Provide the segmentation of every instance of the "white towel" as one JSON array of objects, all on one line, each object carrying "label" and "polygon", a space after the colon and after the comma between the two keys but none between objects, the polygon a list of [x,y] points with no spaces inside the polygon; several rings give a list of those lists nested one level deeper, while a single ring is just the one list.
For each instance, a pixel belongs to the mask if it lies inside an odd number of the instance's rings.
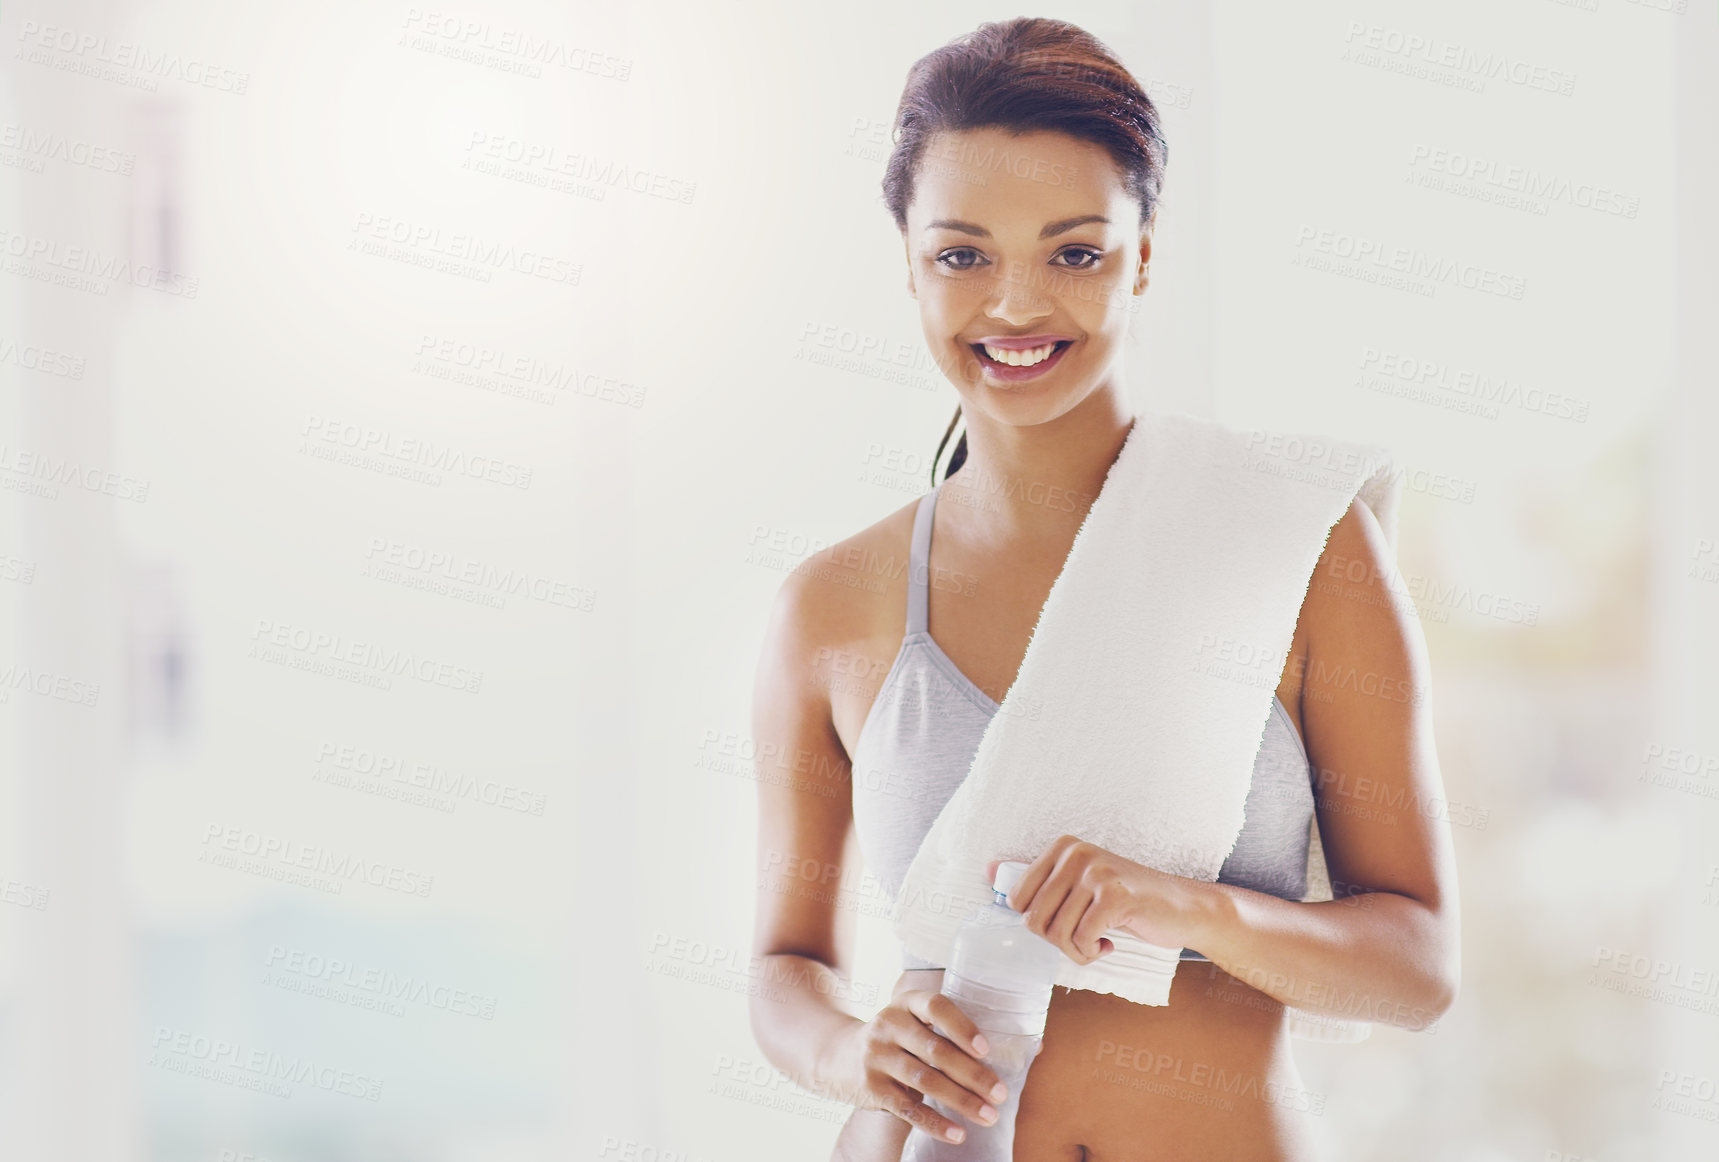
[{"label": "white towel", "polygon": [[[1188,414],[1141,411],[1076,537],[1032,632],[1019,674],[982,736],[968,774],[941,811],[908,869],[895,903],[895,932],[912,954],[947,965],[956,932],[975,904],[991,899],[984,866],[993,859],[1033,860],[1065,832],[1164,872],[1214,882],[1240,832],[1252,772],[1302,603],[1330,530],[1358,494],[1372,511],[1394,549],[1400,478],[1386,449],[1321,437],[1245,431]],[[1084,967],[1065,956],[1056,983],[1154,1005],[1166,1005],[1179,954],[1112,929],[1113,952]],[[1308,1038],[1355,1041],[1369,1026],[1291,1010],[1291,1033]],[[1318,847],[1310,855],[1309,899],[1332,898]]]}]

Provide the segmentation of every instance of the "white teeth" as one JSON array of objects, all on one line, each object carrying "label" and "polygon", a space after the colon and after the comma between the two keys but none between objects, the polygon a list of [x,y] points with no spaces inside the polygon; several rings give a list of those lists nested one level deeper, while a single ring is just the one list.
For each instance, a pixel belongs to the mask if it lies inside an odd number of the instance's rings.
[{"label": "white teeth", "polygon": [[1033,366],[1050,357],[1056,349],[1056,342],[1036,348],[1023,350],[1011,350],[994,347],[987,344],[982,345],[985,352],[992,360],[1012,366]]}]

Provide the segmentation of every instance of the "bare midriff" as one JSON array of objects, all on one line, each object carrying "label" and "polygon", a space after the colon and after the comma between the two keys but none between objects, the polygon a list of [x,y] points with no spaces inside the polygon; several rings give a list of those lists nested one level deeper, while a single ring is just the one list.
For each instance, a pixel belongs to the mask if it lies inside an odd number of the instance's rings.
[{"label": "bare midriff", "polygon": [[[1323,1109],[1322,1095],[1307,1093],[1291,1053],[1284,1005],[1208,962],[1184,961],[1177,968],[1167,1006],[1142,1006],[1113,995],[1056,988],[1047,1017],[1043,1049],[1029,1070],[1017,1114],[1015,1157],[1040,1162],[1319,1162],[1322,1158],[1310,1120]],[[867,1154],[895,1162],[909,1127],[892,1115],[866,1110],[854,1116],[879,1120],[869,1131]],[[942,970],[905,971],[896,989],[941,989]],[[855,1151],[854,1162],[873,1162],[872,1158]]]}]

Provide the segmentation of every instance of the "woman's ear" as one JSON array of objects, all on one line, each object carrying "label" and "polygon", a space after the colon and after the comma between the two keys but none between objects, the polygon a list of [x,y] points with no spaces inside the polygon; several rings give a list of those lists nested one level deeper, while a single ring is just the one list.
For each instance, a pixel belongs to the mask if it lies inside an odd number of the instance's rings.
[{"label": "woman's ear", "polygon": [[1155,223],[1156,207],[1142,228],[1139,253],[1140,263],[1134,280],[1133,295],[1138,296],[1144,292],[1149,281],[1149,268],[1152,246],[1152,234]]},{"label": "woman's ear", "polygon": [[906,285],[910,297],[917,299],[916,288],[914,278],[911,252],[907,242],[906,231],[902,230],[902,238],[905,258],[907,265],[907,280]]}]

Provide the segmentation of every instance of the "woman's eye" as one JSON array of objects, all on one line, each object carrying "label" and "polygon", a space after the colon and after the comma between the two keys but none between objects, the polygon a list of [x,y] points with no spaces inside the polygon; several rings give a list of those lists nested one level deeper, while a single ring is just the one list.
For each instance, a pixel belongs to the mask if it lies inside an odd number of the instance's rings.
[{"label": "woman's eye", "polygon": [[[982,265],[990,265],[989,261],[973,247],[955,247],[936,255],[935,261],[949,269],[960,270],[972,269]],[[1078,246],[1066,248],[1056,254],[1057,264],[1069,269],[1081,270],[1096,266],[1103,256],[1103,252],[1090,247]]]},{"label": "woman's eye", "polygon": [[[976,250],[970,247],[958,247],[945,251],[937,256],[936,261],[952,269],[969,269],[983,263],[983,259]],[[964,261],[954,261],[964,257],[970,260]]]},{"label": "woman's eye", "polygon": [[1072,247],[1059,252],[1057,258],[1083,258],[1087,261],[1064,263],[1062,264],[1072,269],[1085,269],[1094,266],[1102,257],[1102,252],[1086,247]]}]

